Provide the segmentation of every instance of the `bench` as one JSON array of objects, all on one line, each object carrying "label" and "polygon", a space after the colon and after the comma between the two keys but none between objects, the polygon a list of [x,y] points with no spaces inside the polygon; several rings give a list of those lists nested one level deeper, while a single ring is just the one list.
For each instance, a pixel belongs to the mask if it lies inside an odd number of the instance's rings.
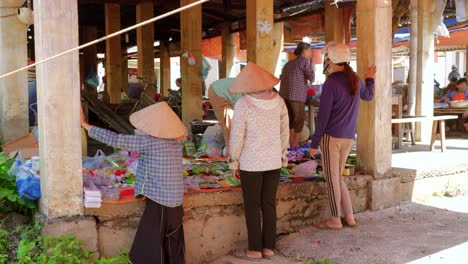
[{"label": "bench", "polygon": [[[432,128],[432,132],[430,146],[430,151],[433,151],[435,148],[435,143],[437,132],[437,128],[439,127],[440,138],[441,142],[441,151],[444,152],[446,151],[445,136],[445,121],[459,118],[455,115],[442,115],[440,116],[429,117],[423,116],[409,116],[401,118],[392,119],[392,124],[397,124],[410,123],[426,121],[432,121],[433,123]],[[414,143],[414,138],[412,135],[412,140]]]}]

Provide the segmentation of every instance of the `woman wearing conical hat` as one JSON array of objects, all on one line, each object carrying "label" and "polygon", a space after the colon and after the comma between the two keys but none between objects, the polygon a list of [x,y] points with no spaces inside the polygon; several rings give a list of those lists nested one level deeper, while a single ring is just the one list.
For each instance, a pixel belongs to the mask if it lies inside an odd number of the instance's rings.
[{"label": "woman wearing conical hat", "polygon": [[276,232],[276,194],[280,176],[280,170],[282,166],[287,166],[286,154],[289,143],[289,126],[288,111],[283,99],[273,91],[273,87],[280,81],[268,72],[253,63],[249,63],[232,83],[228,90],[232,93],[247,94],[236,102],[234,109],[234,116],[232,122],[230,145],[230,167],[235,177],[240,177],[243,196],[245,214],[248,236],[248,249],[240,249],[233,252],[236,257],[246,259],[260,259],[264,257],[270,257],[275,254]]},{"label": "woman wearing conical hat", "polygon": [[187,129],[165,101],[145,108],[131,115],[129,120],[136,129],[135,135],[124,135],[90,125],[85,121],[83,110],[81,117],[82,126],[88,131],[90,137],[111,146],[133,152],[137,152],[140,156],[136,175],[135,196],[146,196],[146,208],[140,221],[130,254],[131,261],[136,264],[143,263],[185,263],[185,251],[183,225],[183,213],[182,202],[184,190],[182,156],[182,145],[178,139],[187,135]]}]

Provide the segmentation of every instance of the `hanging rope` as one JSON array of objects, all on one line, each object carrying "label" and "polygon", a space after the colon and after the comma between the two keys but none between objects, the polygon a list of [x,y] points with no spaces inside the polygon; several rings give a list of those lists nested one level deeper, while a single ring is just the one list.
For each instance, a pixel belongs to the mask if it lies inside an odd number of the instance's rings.
[{"label": "hanging rope", "polygon": [[201,0],[185,6],[184,6],[174,10],[153,18],[147,20],[136,24],[132,26],[119,31],[113,33],[98,39],[68,50],[55,55],[50,57],[36,62],[29,65],[7,73],[0,76],[0,80],[1,79],[19,72],[35,66],[46,62],[62,56],[67,54],[87,47],[117,36],[135,29],[162,19],[172,15],[191,8],[201,4],[210,1],[208,0]]}]

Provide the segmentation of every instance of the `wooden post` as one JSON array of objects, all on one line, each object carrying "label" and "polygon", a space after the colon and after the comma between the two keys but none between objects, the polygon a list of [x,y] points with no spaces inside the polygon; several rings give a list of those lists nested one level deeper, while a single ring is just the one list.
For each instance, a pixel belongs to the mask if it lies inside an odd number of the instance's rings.
[{"label": "wooden post", "polygon": [[[78,51],[73,52],[37,66],[39,134],[39,143],[41,162],[41,189],[42,197],[40,202],[41,212],[49,219],[74,216],[83,214],[82,164],[80,115],[79,59]],[[36,52],[37,60],[41,60],[64,51],[78,46],[78,5],[76,0],[65,0],[59,1],[43,0],[35,2],[35,11],[34,15],[35,23]]]},{"label": "wooden post", "polygon": [[222,58],[220,70],[220,78],[225,78],[229,77],[233,66],[236,53],[236,48],[235,35],[230,32],[231,23],[225,22],[222,33]]},{"label": "wooden post", "polygon": [[[416,101],[416,115],[433,116],[434,98],[433,79],[434,81],[434,44],[433,25],[432,21],[434,9],[434,1],[430,0],[419,0],[418,25],[418,57],[417,78]],[[415,135],[416,139],[424,143],[430,143],[432,122],[428,121],[425,121],[420,123],[416,123]]]},{"label": "wooden post", "polygon": [[391,35],[392,25],[392,16],[391,1],[383,0],[359,0],[357,3],[357,36],[359,40],[357,48],[357,56],[358,74],[362,78],[370,65],[375,64],[378,68],[375,83],[375,88],[374,99],[370,102],[361,101],[358,124],[357,135],[357,149],[358,165],[361,172],[372,175],[377,179],[385,178],[391,175],[391,158],[392,154],[391,143],[392,139],[391,132],[391,94],[391,79],[392,39]]},{"label": "wooden post", "polygon": [[167,96],[168,94],[168,90],[171,89],[171,58],[169,52],[169,46],[167,42],[161,42],[159,47],[160,61],[161,76],[160,91],[161,96]]},{"label": "wooden post", "polygon": [[[466,64],[465,69],[465,73],[468,72],[468,45],[467,45],[465,53],[465,66]],[[463,75],[462,72],[461,74]],[[466,79],[466,76],[465,77]]]},{"label": "wooden post", "polygon": [[418,0],[411,0],[410,7],[410,20],[411,24],[410,29],[410,59],[408,91],[408,110],[410,115],[414,116],[416,113],[416,89],[417,83],[418,61],[418,8]]},{"label": "wooden post", "polygon": [[[129,73],[128,62],[128,58],[125,52],[124,51],[121,57],[122,61],[122,89],[128,96],[128,92],[129,85],[128,87],[129,82],[129,78],[128,73]],[[126,51],[126,48],[125,49]]]},{"label": "wooden post", "polygon": [[275,73],[278,57],[271,54],[275,54],[275,46],[281,46],[281,42],[275,41],[273,19],[274,21],[273,12],[273,0],[249,0],[247,3],[247,55],[248,61],[255,63],[269,71],[273,74]]},{"label": "wooden post", "polygon": [[[83,73],[85,81],[92,69],[97,75],[97,45],[93,45],[83,49]],[[88,26],[83,28],[83,44],[97,39],[97,26]],[[85,84],[85,88],[92,93],[97,95],[97,89],[89,86]]]},{"label": "wooden post", "polygon": [[[182,118],[184,123],[190,128],[189,123],[195,119],[202,120],[202,90],[201,67],[202,58],[201,49],[202,25],[202,7],[199,5],[188,10],[181,12],[181,48],[182,52],[186,51],[192,54],[195,59],[195,65],[190,65],[187,58],[181,57],[182,98]],[[180,0],[182,6],[195,2],[195,0]]]},{"label": "wooden post", "polygon": [[[152,23],[141,27],[137,28],[137,45],[138,67],[138,75],[148,82],[155,83],[154,66],[154,24]],[[145,0],[136,5],[136,9],[137,19],[137,23],[144,21],[153,17],[154,15],[153,10],[154,6],[152,1]],[[145,92],[152,98],[156,92],[155,90],[149,89]]]},{"label": "wooden post", "polygon": [[339,8],[335,5],[333,0],[325,0],[325,39],[326,43],[331,41],[335,41],[340,43],[344,43],[345,34],[344,29],[344,15],[343,8]]},{"label": "wooden post", "polygon": [[[28,97],[28,71],[26,70],[0,80],[0,134],[3,140],[7,141],[12,140],[25,135],[29,132]],[[19,21],[16,15],[17,8],[25,2],[20,0],[7,0],[5,1],[0,1],[0,62],[0,74],[4,74],[22,67],[26,66],[28,62],[27,43],[27,26]]]},{"label": "wooden post", "polygon": [[[107,81],[106,86],[107,93],[109,94],[109,99],[111,104],[119,104],[121,101],[122,79],[121,73],[122,75],[121,44],[121,37],[117,36],[110,39],[106,40],[106,77]],[[120,30],[120,4],[110,3],[105,3],[105,24],[106,34],[110,34]]]}]

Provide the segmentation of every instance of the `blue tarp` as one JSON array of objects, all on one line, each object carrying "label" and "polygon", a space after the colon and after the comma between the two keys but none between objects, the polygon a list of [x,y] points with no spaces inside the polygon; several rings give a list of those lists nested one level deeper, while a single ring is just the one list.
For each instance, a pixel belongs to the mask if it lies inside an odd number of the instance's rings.
[{"label": "blue tarp", "polygon": [[[397,30],[393,40],[395,42],[405,42],[410,40],[409,28],[403,28]],[[458,23],[455,17],[450,19],[446,19],[444,22],[447,28],[457,24]],[[321,42],[319,43],[313,43],[312,46],[313,49],[321,49],[325,46],[325,42]],[[449,30],[450,33],[459,31],[466,30],[468,29],[468,25],[465,25],[465,26],[461,28],[453,29]],[[297,47],[295,46],[286,46],[285,45],[284,50],[293,50]],[[357,37],[351,38],[351,42],[353,42],[357,41]]]}]

